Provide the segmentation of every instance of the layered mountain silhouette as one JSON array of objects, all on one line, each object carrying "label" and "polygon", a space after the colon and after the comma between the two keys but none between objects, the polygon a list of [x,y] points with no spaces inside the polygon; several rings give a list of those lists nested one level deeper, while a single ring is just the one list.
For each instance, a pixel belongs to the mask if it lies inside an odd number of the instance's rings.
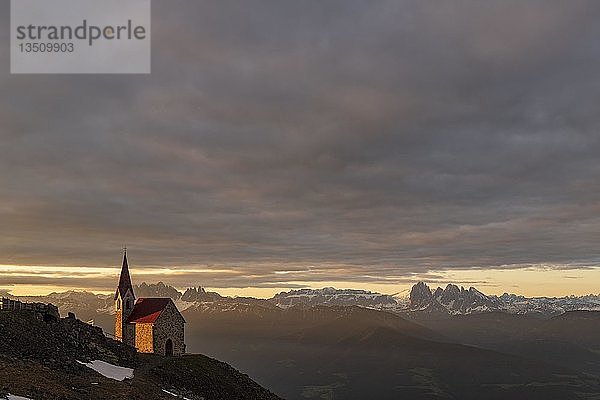
[{"label": "layered mountain silhouette", "polygon": [[[545,318],[562,314],[571,311],[600,311],[600,295],[553,297],[528,297],[506,293],[500,296],[488,295],[473,287],[467,289],[449,283],[445,288],[439,287],[433,290],[426,284],[422,282],[415,284],[406,296],[388,295],[364,290],[327,288],[319,289],[302,289],[279,293],[269,299],[258,299],[250,297],[227,297],[200,287],[187,288],[183,293],[172,287],[160,282],[156,284],[142,284],[134,287],[139,296],[152,297],[171,297],[182,311],[191,308],[212,312],[238,311],[259,312],[263,308],[273,308],[284,309],[296,307],[329,306],[355,306],[387,311],[402,315],[414,313],[443,316],[501,312],[513,314],[537,315]],[[112,296],[70,291],[62,293],[53,293],[47,296],[29,297],[21,297],[26,301],[50,302],[59,306],[63,312],[76,311],[85,319],[102,319],[102,315],[110,316],[113,312]]]},{"label": "layered mountain silhouette", "polygon": [[[307,289],[283,292],[270,299],[240,298],[225,297],[198,287],[181,292],[163,284],[141,285],[135,289],[146,296],[164,295],[173,298],[187,320],[186,340],[189,350],[222,360],[253,377],[261,385],[290,400],[334,398],[353,399],[375,398],[448,399],[595,399],[600,391],[600,340],[595,336],[600,330],[600,313],[594,312],[598,305],[598,296],[551,298],[527,298],[515,295],[489,296],[474,288],[467,289],[452,285],[432,290],[424,283],[417,283],[406,296],[390,296],[361,290]],[[45,297],[85,318],[94,319],[96,324],[112,332],[112,301],[101,295],[73,292]]]}]

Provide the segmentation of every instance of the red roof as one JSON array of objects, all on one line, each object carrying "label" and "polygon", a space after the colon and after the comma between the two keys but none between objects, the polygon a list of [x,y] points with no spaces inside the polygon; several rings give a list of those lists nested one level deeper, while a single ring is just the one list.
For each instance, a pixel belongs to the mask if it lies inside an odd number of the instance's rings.
[{"label": "red roof", "polygon": [[154,323],[171,300],[170,298],[139,298],[136,302],[134,308],[127,321],[130,323]]}]

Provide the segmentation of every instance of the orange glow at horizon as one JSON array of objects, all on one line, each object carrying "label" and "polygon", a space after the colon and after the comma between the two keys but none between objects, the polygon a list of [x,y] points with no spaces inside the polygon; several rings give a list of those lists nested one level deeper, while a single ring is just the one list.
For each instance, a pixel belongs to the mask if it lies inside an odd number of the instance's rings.
[{"label": "orange glow at horizon", "polygon": [[[594,267],[571,269],[529,267],[514,269],[461,269],[430,271],[425,275],[398,276],[382,278],[380,283],[369,280],[361,282],[359,278],[322,281],[315,281],[292,279],[288,281],[275,281],[267,287],[256,286],[238,287],[212,284],[207,284],[205,288],[227,296],[249,296],[261,298],[268,298],[279,292],[301,287],[317,289],[327,287],[361,289],[387,294],[408,293],[412,285],[419,281],[423,281],[433,288],[451,283],[468,288],[472,286],[489,295],[499,295],[505,292],[523,295],[531,297],[538,296],[556,297],[572,295],[600,294],[600,268]],[[23,266],[0,265],[0,290],[18,296],[46,295],[52,292],[61,292],[69,290],[82,290],[98,293],[109,294],[113,292],[110,282],[118,280],[119,268],[79,267]],[[181,282],[181,278],[190,274],[198,276],[197,282],[201,282],[204,276],[231,276],[236,271],[223,267],[213,269],[195,267],[175,269],[142,267],[136,269],[132,275],[138,282],[154,283],[162,281],[184,291],[187,284]],[[15,283],[16,278],[30,278],[32,283]],[[46,283],[38,283],[34,280],[39,280]],[[89,283],[96,281],[95,286]]]}]

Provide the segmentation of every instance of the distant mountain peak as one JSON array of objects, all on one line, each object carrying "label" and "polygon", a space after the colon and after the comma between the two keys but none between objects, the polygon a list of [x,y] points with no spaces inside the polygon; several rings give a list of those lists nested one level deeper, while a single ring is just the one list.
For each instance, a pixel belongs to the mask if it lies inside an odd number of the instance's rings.
[{"label": "distant mountain peak", "polygon": [[409,296],[410,302],[410,310],[421,310],[426,308],[432,303],[433,299],[433,295],[428,285],[423,282],[419,282],[413,286]]},{"label": "distant mountain peak", "polygon": [[309,306],[323,305],[336,306],[352,305],[357,306],[373,308],[383,308],[394,307],[398,304],[395,298],[392,296],[370,291],[357,289],[338,289],[331,287],[326,287],[321,289],[304,289],[292,290],[276,294],[270,301],[279,307],[284,308],[300,305]]},{"label": "distant mountain peak", "polygon": [[[339,289],[328,287],[318,289],[302,288],[279,293],[269,299],[260,299],[249,297],[227,297],[215,292],[211,292],[200,286],[191,287],[182,292],[163,282],[149,284],[144,282],[133,288],[139,297],[171,297],[182,312],[231,313],[263,315],[266,311],[281,312],[294,308],[331,307],[343,313],[351,306],[381,310],[403,315],[407,313],[427,314],[432,318],[446,318],[452,315],[477,314],[491,312],[501,312],[511,314],[533,314],[548,317],[579,310],[600,311],[600,295],[553,297],[536,297],[530,298],[520,295],[505,293],[499,296],[485,294],[475,287],[466,288],[452,283],[433,289],[424,282],[419,282],[411,287],[391,295],[360,289]],[[114,324],[114,303],[111,295],[93,293],[81,291],[70,291],[35,297],[27,296],[17,298],[27,302],[48,302],[57,305],[63,313],[74,312],[84,320],[93,320],[111,331]]]},{"label": "distant mountain peak", "polygon": [[166,297],[171,298],[174,302],[180,299],[182,295],[177,289],[162,282],[160,282],[153,284],[147,284],[145,281],[140,284],[134,286],[134,291],[138,298],[149,297]]},{"label": "distant mountain peak", "polygon": [[413,286],[410,299],[410,310],[414,311],[425,310],[438,310],[445,311],[450,314],[463,314],[483,312],[496,311],[501,309],[501,303],[496,296],[492,297],[488,296],[471,286],[467,291],[463,286],[459,287],[453,284],[447,284],[444,290],[440,286],[432,292],[430,288],[423,282],[419,282]]},{"label": "distant mountain peak", "polygon": [[408,309],[412,312],[441,313],[449,315],[494,312],[503,312],[513,314],[537,314],[547,316],[558,315],[569,311],[582,310],[600,310],[600,296],[593,295],[583,296],[567,296],[558,298],[542,297],[529,298],[525,296],[505,293],[501,296],[487,295],[472,286],[467,289],[448,283],[444,289],[439,287],[432,291],[424,282],[419,282],[412,287]]}]

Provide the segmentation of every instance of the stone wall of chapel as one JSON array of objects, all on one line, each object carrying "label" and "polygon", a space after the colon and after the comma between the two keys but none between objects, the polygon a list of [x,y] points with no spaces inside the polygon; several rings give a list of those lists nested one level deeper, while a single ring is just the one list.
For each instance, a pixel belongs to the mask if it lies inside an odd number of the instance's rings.
[{"label": "stone wall of chapel", "polygon": [[180,355],[185,353],[184,320],[173,303],[171,301],[160,315],[154,325],[153,331],[154,345],[154,352],[157,354],[165,355],[165,349],[167,340],[170,339],[173,343],[173,355]]}]

